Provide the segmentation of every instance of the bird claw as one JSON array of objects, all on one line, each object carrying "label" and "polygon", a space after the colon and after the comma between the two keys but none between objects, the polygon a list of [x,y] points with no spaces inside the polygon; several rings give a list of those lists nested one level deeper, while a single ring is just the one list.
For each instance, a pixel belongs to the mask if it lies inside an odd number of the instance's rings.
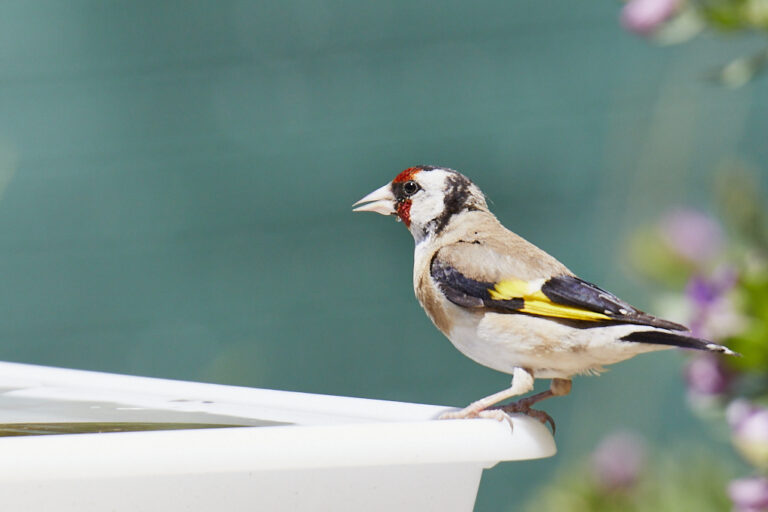
[{"label": "bird claw", "polygon": [[489,411],[497,410],[503,412],[507,417],[509,413],[521,413],[536,419],[546,426],[547,422],[551,426],[552,434],[554,435],[556,431],[556,426],[552,417],[546,412],[539,410],[531,409],[530,405],[521,400],[520,401],[500,406],[497,406],[489,409]]},{"label": "bird claw", "polygon": [[471,419],[475,418],[494,419],[500,422],[506,421],[512,430],[514,427],[512,419],[505,411],[496,408],[492,408],[480,410],[473,410],[468,408],[457,411],[450,411],[442,414],[437,418],[441,420],[452,419]]},{"label": "bird claw", "polygon": [[490,419],[494,419],[500,422],[505,422],[509,425],[510,429],[514,429],[513,421],[511,416],[504,411],[500,410],[492,409],[486,409],[478,412],[478,417]]},{"label": "bird claw", "polygon": [[463,409],[458,411],[451,411],[443,413],[436,419],[441,420],[445,420],[462,419],[474,417],[473,416],[465,414],[464,413]]}]

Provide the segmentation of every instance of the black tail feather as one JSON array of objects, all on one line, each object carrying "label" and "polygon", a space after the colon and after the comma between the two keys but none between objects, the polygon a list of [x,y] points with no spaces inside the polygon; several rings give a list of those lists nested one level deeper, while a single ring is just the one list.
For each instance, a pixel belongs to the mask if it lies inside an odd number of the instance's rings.
[{"label": "black tail feather", "polygon": [[683,348],[710,351],[730,355],[740,355],[722,345],[706,340],[675,333],[657,330],[651,331],[639,331],[633,332],[621,338],[622,341],[626,341],[652,344],[674,346]]}]

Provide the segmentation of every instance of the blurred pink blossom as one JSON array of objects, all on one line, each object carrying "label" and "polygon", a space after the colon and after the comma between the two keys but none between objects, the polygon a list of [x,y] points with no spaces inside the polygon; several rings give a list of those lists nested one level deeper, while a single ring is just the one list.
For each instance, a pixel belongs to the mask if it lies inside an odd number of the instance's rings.
[{"label": "blurred pink blossom", "polygon": [[711,353],[701,353],[693,357],[688,363],[686,367],[685,374],[689,392],[695,395],[715,396],[723,394],[727,392],[733,376],[723,362],[721,357]]},{"label": "blurred pink blossom", "polygon": [[732,402],[726,411],[726,416],[731,427],[733,444],[744,458],[757,467],[768,469],[768,408],[755,405],[742,399]]},{"label": "blurred pink blossom", "polygon": [[691,305],[690,318],[687,322],[694,336],[714,340],[720,340],[739,333],[745,326],[746,322],[735,303],[732,291],[738,283],[739,276],[735,268],[723,266],[709,276],[695,275],[691,278],[686,287],[686,295]]},{"label": "blurred pink blossom", "polygon": [[622,9],[620,21],[622,25],[629,31],[642,35],[647,35],[651,33],[677,12],[682,2],[681,0],[629,0]]},{"label": "blurred pink blossom", "polygon": [[738,398],[729,404],[726,410],[726,419],[730,427],[734,429],[745,419],[754,412],[755,412],[759,409],[746,399]]},{"label": "blurred pink blossom", "polygon": [[723,247],[723,235],[721,227],[714,219],[707,215],[692,209],[682,209],[671,212],[662,220],[661,233],[663,239],[672,250],[684,259],[697,264],[705,263],[716,257]]},{"label": "blurred pink blossom", "polygon": [[768,445],[768,409],[759,408],[747,415],[735,426],[734,435],[738,438],[746,442],[753,443],[759,443],[763,445]]},{"label": "blurred pink blossom", "polygon": [[606,437],[599,443],[592,456],[592,471],[598,485],[607,491],[620,491],[629,489],[636,483],[645,465],[645,444],[642,438],[630,432],[616,432]]},{"label": "blurred pink blossom", "polygon": [[738,512],[755,512],[768,511],[768,479],[761,477],[754,477],[734,480],[728,485],[728,494],[734,505],[734,510]]}]

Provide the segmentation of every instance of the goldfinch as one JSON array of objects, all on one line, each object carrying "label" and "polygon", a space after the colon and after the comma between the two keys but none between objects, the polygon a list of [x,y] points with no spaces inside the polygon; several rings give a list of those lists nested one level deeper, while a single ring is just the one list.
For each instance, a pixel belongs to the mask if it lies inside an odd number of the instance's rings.
[{"label": "goldfinch", "polygon": [[[510,387],[474,402],[460,411],[445,413],[441,418],[463,418],[486,417],[509,419],[506,413],[521,412],[555,426],[549,414],[530,408],[537,402],[550,397],[568,395],[572,377],[578,374],[598,374],[604,366],[628,359],[641,353],[675,347],[703,350],[735,355],[728,347],[691,336],[686,327],[642,312],[610,293],[579,278],[552,256],[505,228],[490,211],[482,191],[465,176],[452,169],[430,166],[418,166],[405,169],[391,182],[369,194],[353,205],[355,211],[367,211],[396,216],[410,231],[415,241],[413,284],[416,297],[434,324],[458,350],[476,362],[513,376]],[[550,390],[497,407],[498,402],[532,391],[535,378],[551,379]]]}]

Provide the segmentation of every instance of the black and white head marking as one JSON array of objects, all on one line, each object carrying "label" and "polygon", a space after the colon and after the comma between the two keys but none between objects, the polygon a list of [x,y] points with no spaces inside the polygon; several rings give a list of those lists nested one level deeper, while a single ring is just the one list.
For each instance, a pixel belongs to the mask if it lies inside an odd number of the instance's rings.
[{"label": "black and white head marking", "polygon": [[[451,169],[435,167],[421,166],[421,171],[413,175],[413,182],[418,185],[419,190],[412,194],[408,194],[408,198],[411,202],[409,214],[410,220],[409,228],[417,243],[433,236],[439,235],[446,227],[454,215],[467,211],[474,211],[488,209],[483,195],[479,188],[463,175]],[[413,187],[407,182],[393,184],[393,191],[395,197],[406,196],[406,187]]]},{"label": "black and white head marking", "polygon": [[446,180],[446,185],[443,198],[444,208],[442,214],[432,222],[435,222],[434,233],[439,234],[445,228],[452,216],[463,211],[475,211],[481,209],[470,200],[473,198],[471,189],[474,185],[471,181],[461,174],[454,172],[454,174],[448,176]]}]

